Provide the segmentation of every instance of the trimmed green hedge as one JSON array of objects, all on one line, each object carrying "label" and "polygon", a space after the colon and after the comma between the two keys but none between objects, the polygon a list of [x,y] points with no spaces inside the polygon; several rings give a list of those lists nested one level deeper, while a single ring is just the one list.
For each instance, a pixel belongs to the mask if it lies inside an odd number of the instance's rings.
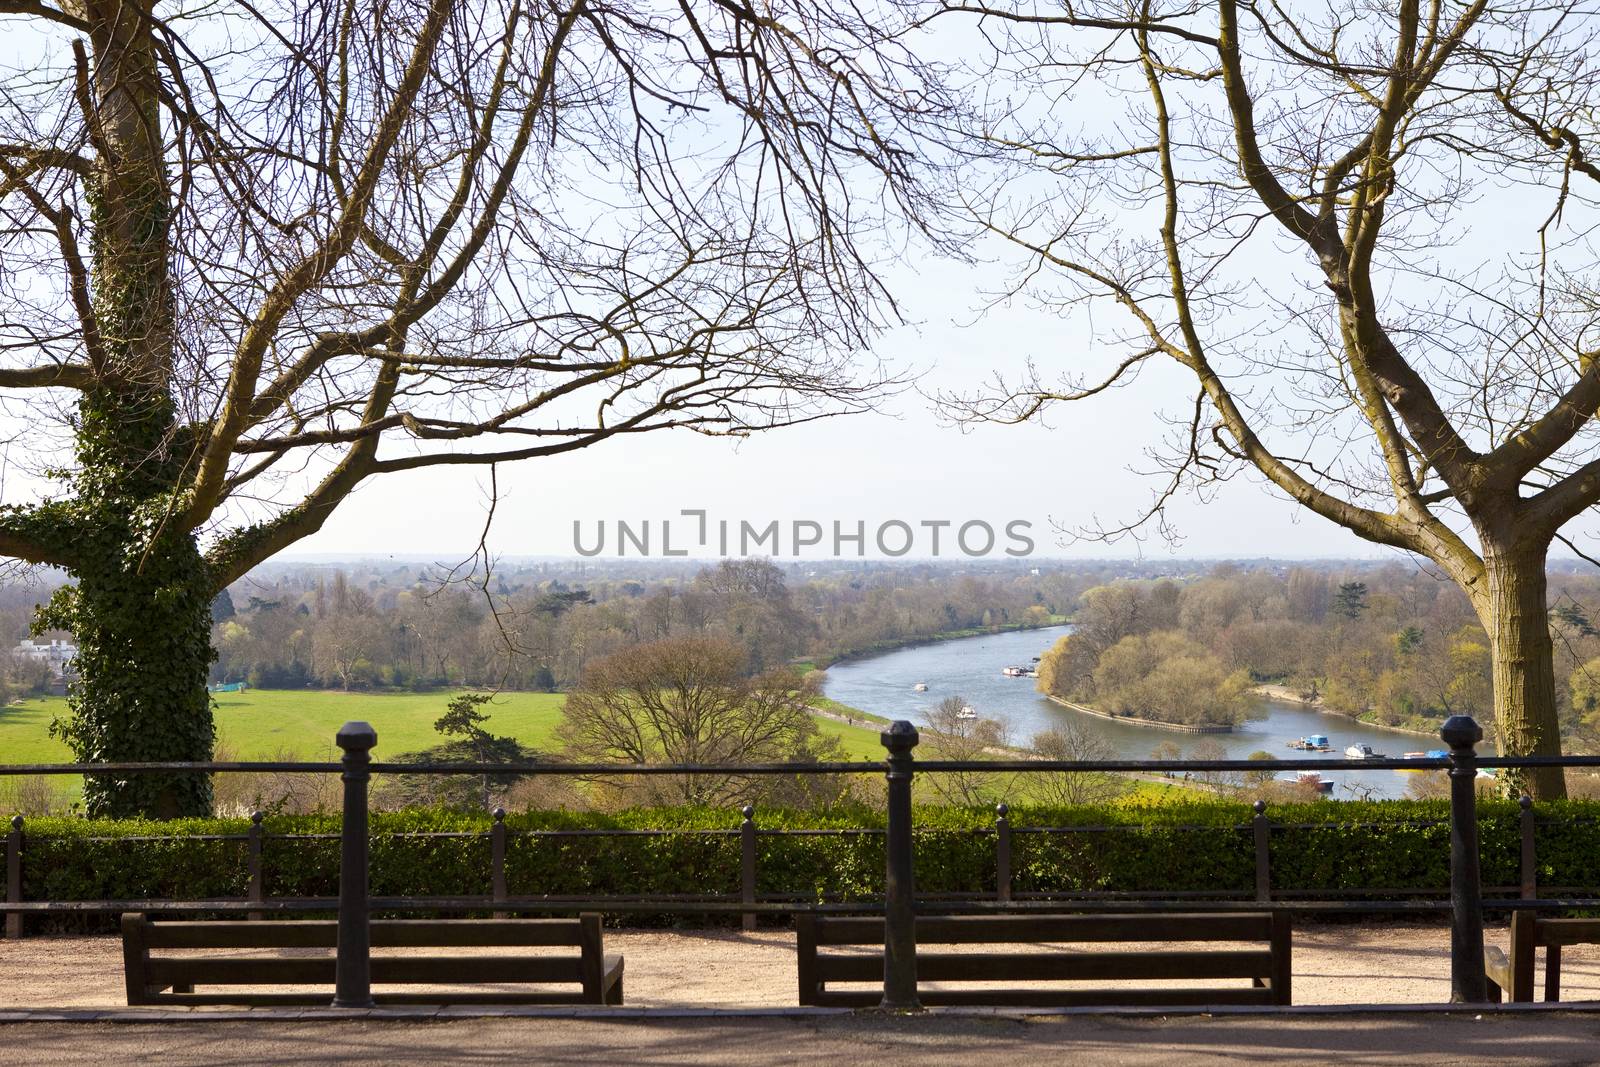
[{"label": "trimmed green hedge", "polygon": [[[1020,891],[1252,891],[1254,855],[1249,806],[1223,800],[1146,806],[1012,809],[1014,890]],[[508,816],[507,877],[511,894],[604,895],[736,894],[739,886],[739,835],[692,832],[738,829],[737,811],[673,808],[607,814],[544,811]],[[28,821],[23,895],[30,900],[239,898],[246,893],[246,848],[243,840],[209,841],[196,834],[244,834],[247,820],[115,821],[42,818]],[[1321,892],[1439,890],[1448,885],[1448,811],[1444,801],[1393,801],[1275,805],[1271,849],[1273,889]],[[372,888],[376,895],[464,895],[490,892],[489,817],[450,812],[413,810],[373,815]],[[857,899],[882,892],[883,836],[758,836],[757,892],[813,899]],[[996,888],[994,814],[986,809],[922,808],[916,812],[917,884],[921,892],[993,894]],[[286,834],[338,834],[338,816],[268,817],[263,869],[268,896],[332,896],[337,894],[338,839],[277,837]],[[1600,802],[1572,801],[1538,806],[1537,851],[1541,886],[1579,889],[1600,887]],[[1484,885],[1516,885],[1519,859],[1518,810],[1513,802],[1483,801],[1479,807]],[[756,817],[760,829],[882,829],[881,812],[854,809],[826,812],[761,811]],[[516,830],[690,830],[666,836],[530,837]],[[1039,826],[1080,828],[1070,833],[1026,833]],[[469,836],[424,837],[431,831]]]}]

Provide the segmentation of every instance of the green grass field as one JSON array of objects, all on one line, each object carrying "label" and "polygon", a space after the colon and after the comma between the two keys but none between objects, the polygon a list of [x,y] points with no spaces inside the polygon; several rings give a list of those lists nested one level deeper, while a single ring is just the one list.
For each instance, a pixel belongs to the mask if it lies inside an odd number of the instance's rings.
[{"label": "green grass field", "polygon": [[[283,756],[307,759],[336,758],[333,735],[346,720],[366,720],[375,727],[379,740],[375,755],[383,759],[428,747],[441,741],[432,728],[452,694],[446,692],[382,694],[303,690],[257,690],[239,694],[218,694],[216,715],[219,743],[232,759],[259,759]],[[38,698],[0,709],[0,762],[17,763],[70,762],[68,747],[48,736],[48,725],[66,706],[63,698]],[[548,751],[558,747],[554,734],[565,698],[560,693],[503,693],[484,709],[490,717],[486,726],[492,733],[511,736],[532,747]],[[880,758],[882,752],[876,730],[817,719],[821,731],[841,737],[851,758]]]},{"label": "green grass field", "polygon": [[[439,743],[432,726],[450,698],[450,692],[378,694],[304,690],[257,690],[239,694],[219,694],[216,698],[220,754],[230,759],[337,759],[333,735],[346,720],[366,720],[375,727],[380,741],[374,755],[385,760]],[[0,709],[0,763],[71,762],[68,747],[48,736],[49,723],[66,708],[63,698],[37,698]],[[486,727],[542,751],[557,750],[555,734],[564,701],[562,694],[502,693],[486,709],[490,717]],[[883,719],[827,700],[818,701],[829,711],[851,714],[866,725],[851,725],[818,716],[816,722],[823,733],[840,738],[848,760],[879,760],[884,756],[878,733]],[[1155,803],[1193,793],[1175,784],[1137,781],[1125,801]],[[55,779],[61,799],[68,800],[81,786],[77,777]],[[1028,776],[1019,776],[1012,787],[1020,801],[1029,800]],[[928,793],[923,799],[935,803],[938,798]]]}]

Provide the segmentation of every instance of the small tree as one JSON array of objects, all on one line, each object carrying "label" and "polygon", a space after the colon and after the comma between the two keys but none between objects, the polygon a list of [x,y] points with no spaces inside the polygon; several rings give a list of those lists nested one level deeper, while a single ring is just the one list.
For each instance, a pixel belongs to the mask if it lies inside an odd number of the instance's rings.
[{"label": "small tree", "polygon": [[[1130,784],[1125,777],[1102,771],[1041,772],[1028,777],[1037,798],[1047,803],[1063,805],[1085,805],[1107,803],[1128,791]],[[1034,755],[1046,760],[1091,762],[1111,760],[1116,751],[1103,736],[1093,733],[1074,722],[1064,722],[1033,736],[1030,747]]]},{"label": "small tree", "polygon": [[[975,762],[993,758],[997,750],[1005,746],[1009,738],[1008,725],[1001,719],[964,715],[968,708],[965,700],[957,694],[944,698],[927,716],[927,727],[922,733],[922,748],[930,759]],[[949,803],[970,806],[990,804],[1004,794],[1001,777],[993,773],[972,770],[931,772],[923,776],[933,790]]]},{"label": "small tree", "polygon": [[[494,735],[483,727],[489,717],[478,709],[491,702],[492,696],[481,693],[463,693],[451,698],[444,713],[434,722],[434,729],[448,740],[431,748],[399,757],[399,762],[466,762],[484,764],[527,762],[539,759],[542,755],[535,750],[526,748],[513,738]],[[480,775],[404,775],[385,785],[381,795],[385,801],[399,805],[424,803],[487,811],[492,806],[496,789],[507,790],[524,777],[516,774],[486,772]]]},{"label": "small tree", "polygon": [[1366,609],[1367,587],[1364,582],[1352,581],[1340,584],[1334,598],[1333,612],[1350,621],[1358,619]]},{"label": "small tree", "polygon": [[[820,735],[808,702],[810,693],[793,671],[781,668],[752,677],[747,674],[745,652],[739,645],[721,638],[682,637],[636,645],[593,662],[567,700],[558,734],[571,756],[582,761],[648,764],[812,763],[839,758],[838,740]],[[696,773],[677,776],[651,775],[625,785],[652,803],[729,804],[780,788],[780,783],[737,773]],[[609,775],[599,783],[602,789],[623,787]],[[816,782],[816,787],[831,790],[836,783]]]},{"label": "small tree", "polygon": [[[1247,785],[1259,788],[1269,785],[1273,781],[1274,773],[1271,769],[1259,769],[1244,772],[1244,779]],[[1264,750],[1255,750],[1248,755],[1247,759],[1253,762],[1263,762],[1270,761],[1275,758],[1272,754]]]}]

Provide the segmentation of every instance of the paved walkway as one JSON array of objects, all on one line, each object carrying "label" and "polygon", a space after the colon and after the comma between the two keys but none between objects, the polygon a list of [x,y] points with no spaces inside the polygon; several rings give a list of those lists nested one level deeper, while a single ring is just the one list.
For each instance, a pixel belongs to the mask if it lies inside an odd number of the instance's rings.
[{"label": "paved walkway", "polygon": [[245,1065],[492,1063],[676,1065],[814,1064],[937,1067],[942,1065],[1062,1063],[1095,1067],[1292,1063],[1393,1064],[1411,1067],[1482,1062],[1507,1067],[1600,1063],[1600,1016],[1577,1014],[1474,1017],[1470,1015],[1280,1016],[1133,1019],[1101,1016],[991,1017],[966,1016],[685,1019],[467,1019],[444,1022],[225,1022],[198,1019],[174,1024],[17,1024],[0,1027],[0,1064],[136,1063]]}]

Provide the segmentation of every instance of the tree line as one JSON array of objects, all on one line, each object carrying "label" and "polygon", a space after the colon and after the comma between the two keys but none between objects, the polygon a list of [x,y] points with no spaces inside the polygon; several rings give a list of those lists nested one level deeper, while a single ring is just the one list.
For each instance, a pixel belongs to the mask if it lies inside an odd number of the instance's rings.
[{"label": "tree line", "polygon": [[836,658],[954,632],[1044,624],[1061,619],[1083,589],[1103,578],[1099,568],[1074,568],[1034,574],[1032,569],[971,573],[929,568],[870,568],[795,575],[768,559],[724,560],[695,572],[543,578],[536,570],[500,572],[487,584],[442,581],[409,567],[355,574],[342,568],[297,568],[239,583],[215,606],[213,680],[271,688],[323,687],[341,689],[471,687],[552,691],[572,688],[590,663],[628,646],[680,636],[725,637],[739,647],[752,674],[802,658],[824,666]]},{"label": "tree line", "polygon": [[[1432,733],[1449,714],[1472,714],[1492,732],[1494,699],[1490,641],[1467,597],[1428,569],[1393,564],[1360,568],[1243,569],[1226,564],[1195,580],[1122,580],[1085,590],[1074,613],[1075,629],[1040,659],[1040,691],[1107,712],[1189,723],[1232,723],[1254,713],[1263,694],[1300,699],[1371,722]],[[1558,572],[1551,575],[1551,596],[1545,612],[1555,651],[1556,713],[1564,736],[1588,751],[1600,740],[1600,631],[1591,621],[1600,610],[1600,581],[1584,573]]]}]

